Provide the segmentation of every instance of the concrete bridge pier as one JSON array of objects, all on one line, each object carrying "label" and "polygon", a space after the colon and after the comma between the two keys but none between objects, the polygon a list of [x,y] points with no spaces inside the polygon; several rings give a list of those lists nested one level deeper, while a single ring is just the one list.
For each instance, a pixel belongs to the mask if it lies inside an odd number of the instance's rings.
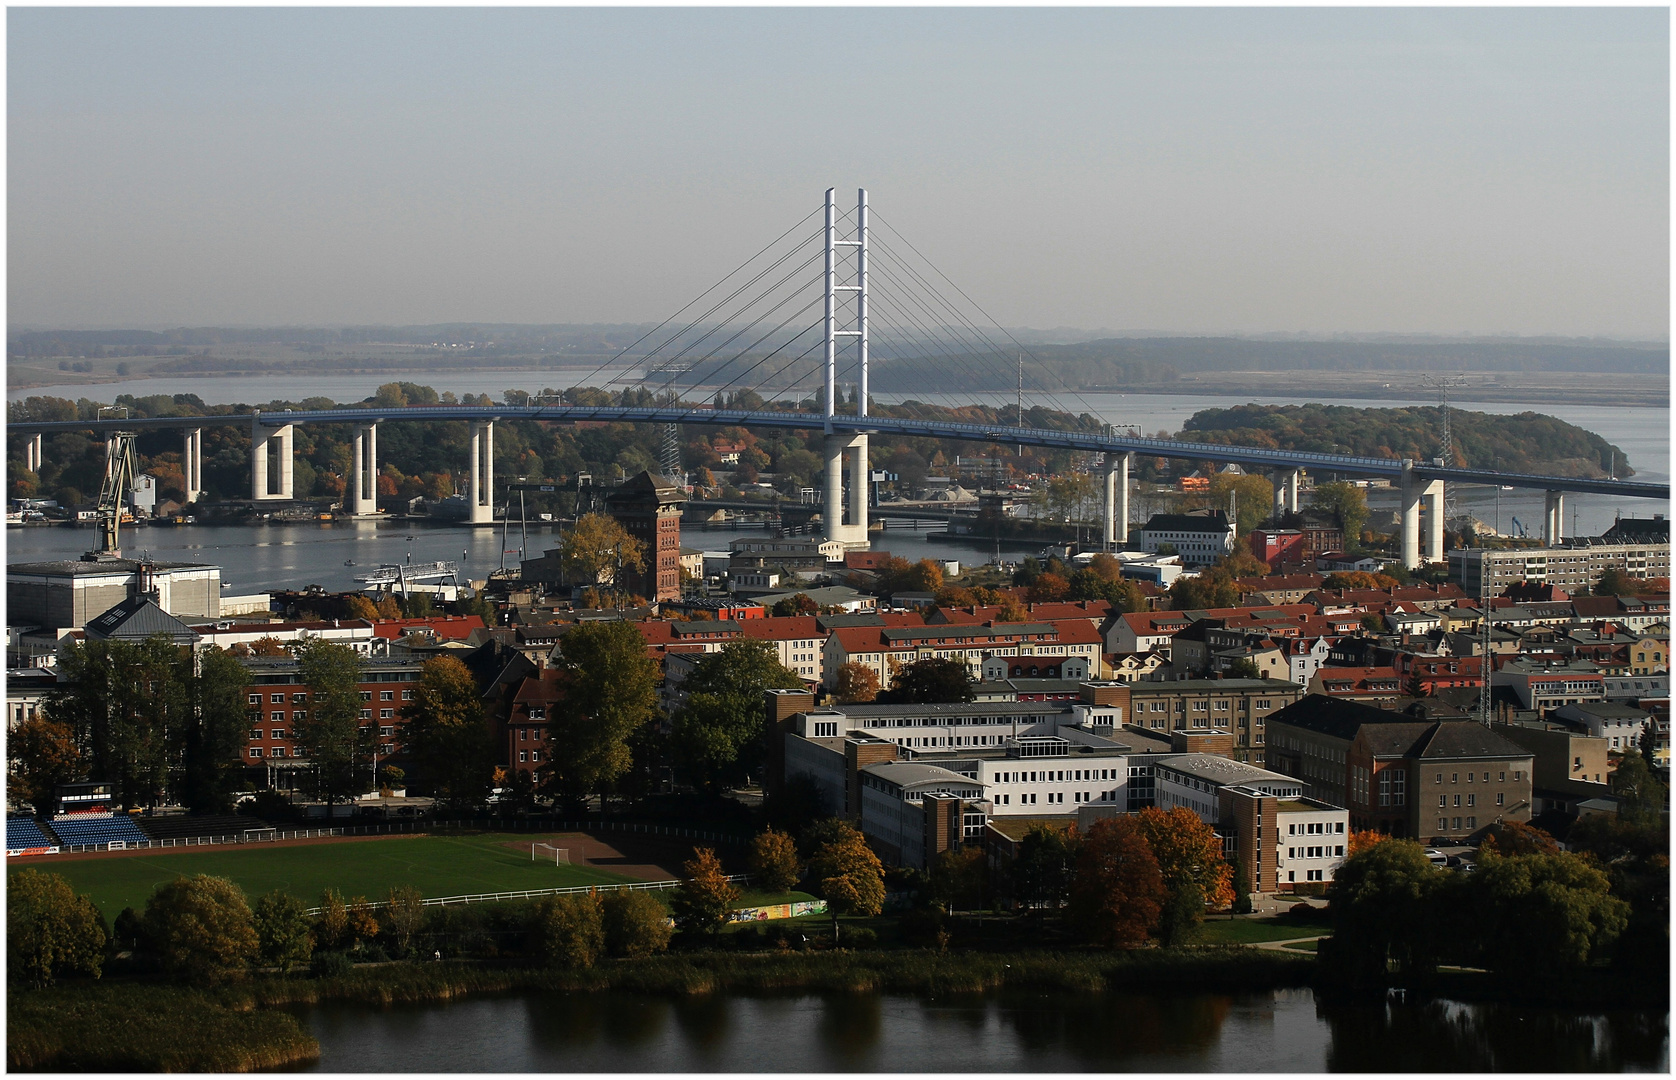
[{"label": "concrete bridge pier", "polygon": [[1411,570],[1419,568],[1422,563],[1420,527],[1421,504],[1424,500],[1427,525],[1423,558],[1428,563],[1443,563],[1443,517],[1444,485],[1442,480],[1425,481],[1413,476],[1409,462],[1405,461],[1400,485],[1401,499],[1401,556],[1404,567]]},{"label": "concrete bridge pier", "polygon": [[1296,513],[1300,508],[1299,494],[1301,469],[1281,469],[1270,473],[1269,478],[1273,487],[1273,513],[1277,519],[1287,513]]},{"label": "concrete bridge pier", "polygon": [[[826,434],[824,441],[825,486],[823,501],[823,525],[826,539],[840,541],[849,549],[865,549],[869,546],[868,535],[867,491],[868,481],[868,435],[862,434]],[[844,521],[843,477],[846,453],[850,455],[851,493],[849,522]]]},{"label": "concrete bridge pier", "polygon": [[493,421],[472,424],[470,445],[471,451],[468,521],[473,524],[493,523]]},{"label": "concrete bridge pier", "polygon": [[346,510],[353,516],[366,516],[377,514],[377,424],[369,424],[355,427],[352,444],[351,481]]},{"label": "concrete bridge pier", "polygon": [[1106,453],[1105,466],[1102,511],[1102,551],[1122,550],[1127,544],[1129,520],[1129,476],[1134,453]]},{"label": "concrete bridge pier", "polygon": [[203,492],[202,471],[202,428],[195,428],[186,430],[184,437],[182,468],[186,504],[195,503]]},{"label": "concrete bridge pier", "polygon": [[36,433],[26,438],[25,445],[26,469],[33,473],[38,473],[43,462],[43,435]]},{"label": "concrete bridge pier", "polygon": [[[253,414],[251,434],[251,453],[252,501],[290,501],[293,497],[293,427],[289,423],[271,428],[263,425],[260,414]],[[278,456],[277,470],[269,467],[269,446],[274,443],[278,444],[275,452]]]},{"label": "concrete bridge pier", "polygon": [[1543,525],[1543,539],[1545,544],[1556,545],[1561,541],[1563,535],[1564,495],[1563,491],[1552,490],[1545,492],[1545,501]]}]

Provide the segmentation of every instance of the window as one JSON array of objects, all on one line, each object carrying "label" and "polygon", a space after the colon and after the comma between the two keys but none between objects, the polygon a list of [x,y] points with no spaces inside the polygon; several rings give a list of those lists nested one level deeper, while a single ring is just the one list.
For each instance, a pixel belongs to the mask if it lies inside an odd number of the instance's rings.
[{"label": "window", "polygon": [[532,763],[541,761],[541,752],[538,750],[531,750],[531,759]]},{"label": "window", "polygon": [[519,751],[519,758],[520,762],[527,762],[527,751]]},{"label": "window", "polygon": [[285,702],[285,695],[282,693],[278,693],[270,695],[270,703],[275,704],[281,704]]},{"label": "window", "polygon": [[1468,794],[1466,797],[1466,805],[1468,808],[1475,806],[1475,794]]},{"label": "window", "polygon": [[247,699],[247,703],[251,705],[258,705],[262,704],[262,696],[259,694],[250,694]]},{"label": "window", "polygon": [[1335,855],[1339,857],[1343,856],[1345,852],[1345,848],[1341,845],[1336,845],[1334,851]]},{"label": "window", "polygon": [[1393,805],[1400,806],[1406,805],[1406,774],[1400,771],[1396,771],[1393,776],[1392,787]]},{"label": "window", "polygon": [[1455,784],[1459,782],[1458,775],[1457,773],[1451,773],[1451,784]]},{"label": "window", "polygon": [[300,704],[306,702],[307,698],[307,695],[303,693],[295,693],[291,695],[291,700],[293,704]]},{"label": "window", "polygon": [[261,747],[253,747],[249,749],[249,757],[255,759],[260,758],[264,755]]},{"label": "window", "polygon": [[1447,818],[1438,818],[1438,824],[1437,828],[1440,833],[1447,830]]},{"label": "window", "polygon": [[360,696],[362,700],[367,701],[372,700],[371,691],[361,691]]},{"label": "window", "polygon": [[393,736],[393,726],[381,726],[379,729],[380,736],[387,738]]},{"label": "window", "polygon": [[379,709],[379,715],[380,719],[393,719],[393,709],[385,709]]},{"label": "window", "polygon": [[1439,800],[1438,804],[1440,808],[1444,808],[1448,806],[1447,799],[1447,795],[1441,794],[1438,796]]},{"label": "window", "polygon": [[1466,828],[1470,830],[1476,828],[1476,818],[1470,815],[1466,820]]},{"label": "window", "polygon": [[1457,807],[1461,807],[1461,795],[1457,792],[1453,797],[1453,806]]},{"label": "window", "polygon": [[372,718],[372,709],[363,709],[359,711],[359,719],[368,720]]},{"label": "window", "polygon": [[386,690],[378,692],[380,701],[393,701],[395,693],[393,690]]},{"label": "window", "polygon": [[263,736],[262,729],[250,729],[250,739],[261,739]]},{"label": "window", "polygon": [[271,712],[269,717],[270,722],[277,723],[283,722],[285,718],[285,714],[279,711]]},{"label": "window", "polygon": [[294,710],[293,715],[293,721],[305,721],[308,717],[307,710]]},{"label": "window", "polygon": [[1498,775],[1498,782],[1506,783],[1506,771],[1501,771]]},{"label": "window", "polygon": [[1495,805],[1499,807],[1504,805],[1504,793],[1497,792]]},{"label": "window", "polygon": [[1462,819],[1459,817],[1452,818],[1453,824],[1452,828],[1458,831],[1461,827],[1461,823]]},{"label": "window", "polygon": [[1441,772],[1438,772],[1435,779],[1435,783],[1441,785],[1443,782],[1443,775]]},{"label": "window", "polygon": [[271,738],[275,740],[282,740],[286,738],[286,734],[284,729],[273,729],[271,732]]},{"label": "window", "polygon": [[401,700],[406,701],[412,701],[415,693],[411,690],[403,690],[401,693]]}]

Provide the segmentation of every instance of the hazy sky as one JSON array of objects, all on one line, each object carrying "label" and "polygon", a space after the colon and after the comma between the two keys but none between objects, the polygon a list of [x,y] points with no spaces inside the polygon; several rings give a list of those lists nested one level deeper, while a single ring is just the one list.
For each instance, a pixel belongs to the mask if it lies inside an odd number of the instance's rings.
[{"label": "hazy sky", "polygon": [[652,321],[665,317],[818,204],[825,187],[869,187],[873,206],[1005,325],[1196,331],[1381,331],[1666,337],[1669,317],[1668,11],[1661,9],[1491,10],[136,9],[9,9],[9,318],[14,327]]}]

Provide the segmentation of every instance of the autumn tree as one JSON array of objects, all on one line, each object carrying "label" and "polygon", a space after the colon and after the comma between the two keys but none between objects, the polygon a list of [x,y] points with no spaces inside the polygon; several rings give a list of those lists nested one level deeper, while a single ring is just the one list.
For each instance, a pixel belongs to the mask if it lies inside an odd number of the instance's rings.
[{"label": "autumn tree", "polygon": [[1532,854],[1552,854],[1563,850],[1549,833],[1542,829],[1517,820],[1505,820],[1494,823],[1480,846],[1480,856],[1492,852],[1499,855],[1508,856]]},{"label": "autumn tree", "polygon": [[402,707],[404,743],[408,754],[429,781],[438,800],[445,805],[473,806],[487,795],[494,762],[493,741],[484,718],[481,694],[468,668],[453,656],[437,656],[425,662],[411,702]]},{"label": "autumn tree", "polygon": [[681,882],[671,894],[671,908],[678,928],[684,932],[715,935],[726,922],[739,897],[737,889],[729,882],[713,849],[696,847],[692,858],[683,865]]},{"label": "autumn tree", "polygon": [[99,977],[108,937],[102,916],[87,897],[74,893],[64,877],[27,868],[8,875],[6,884],[8,980],[40,987],[51,983],[59,974],[78,973]]},{"label": "autumn tree", "polygon": [[315,934],[318,945],[325,948],[338,948],[346,944],[349,936],[349,915],[348,908],[341,894],[335,889],[329,887],[323,892],[315,919]]},{"label": "autumn tree", "polygon": [[592,967],[605,950],[605,935],[600,900],[592,890],[588,894],[542,897],[531,912],[527,935],[531,952],[542,966],[561,969],[584,969]]},{"label": "autumn tree", "polygon": [[656,715],[658,665],[646,655],[645,640],[634,625],[620,620],[578,623],[561,637],[559,658],[553,663],[561,670],[564,689],[563,723],[549,725],[557,776],[565,789],[582,793],[603,791],[626,774],[631,765],[630,739]]},{"label": "autumn tree", "polygon": [[685,700],[672,722],[672,738],[678,757],[699,783],[714,791],[739,783],[761,766],[764,731],[763,704],[766,689],[802,689],[804,680],[781,664],[775,644],[764,640],[748,639],[728,642],[719,651],[701,656],[684,682]]},{"label": "autumn tree", "polygon": [[314,637],[298,651],[299,676],[310,692],[309,710],[292,718],[292,739],[314,765],[320,789],[329,806],[341,798],[367,790],[372,783],[371,760],[374,743],[374,729],[370,722],[363,725],[360,715],[362,707],[360,692],[361,662],[354,649]]},{"label": "autumn tree", "polygon": [[194,983],[214,982],[243,972],[257,955],[259,944],[252,914],[241,888],[225,878],[199,875],[180,877],[159,887],[148,901],[143,916],[146,940],[166,971]]},{"label": "autumn tree", "polygon": [[1323,580],[1323,589],[1337,591],[1352,589],[1374,589],[1386,591],[1399,587],[1399,582],[1391,576],[1363,571],[1339,571],[1327,575]]},{"label": "autumn tree", "polygon": [[790,596],[786,597],[776,602],[770,610],[769,614],[776,617],[789,617],[816,614],[819,610],[819,605],[805,593],[800,592]]},{"label": "autumn tree", "polygon": [[391,886],[384,903],[384,924],[389,930],[399,955],[406,955],[415,936],[423,924],[424,914],[422,895],[418,889],[412,886]]},{"label": "autumn tree", "polygon": [[1223,858],[1221,841],[1211,826],[1185,807],[1177,807],[1167,811],[1155,808],[1142,809],[1137,820],[1155,858],[1167,892],[1165,899],[1165,920],[1160,929],[1166,944],[1176,944],[1197,927],[1207,908],[1225,908],[1233,903],[1232,868]]},{"label": "autumn tree", "polygon": [[1061,574],[1049,571],[1040,574],[1026,587],[1026,601],[1031,604],[1060,602],[1069,598],[1071,589],[1069,580]]},{"label": "autumn tree", "polygon": [[1143,943],[1158,919],[1167,893],[1158,863],[1147,841],[1146,832],[1136,818],[1124,816],[1098,820],[1077,846],[1066,917],[1085,940],[1102,947],[1112,948]]},{"label": "autumn tree", "polygon": [[875,700],[879,691],[879,677],[871,667],[856,661],[849,661],[839,668],[835,682],[835,693],[839,704],[850,704],[869,703]]},{"label": "autumn tree", "polygon": [[70,724],[53,719],[48,713],[39,712],[22,721],[7,737],[8,773],[7,797],[14,807],[22,800],[43,811],[51,806],[56,786],[83,778],[86,772],[87,762],[77,742],[74,729]]},{"label": "autumn tree", "polygon": [[810,876],[827,904],[832,919],[835,943],[839,940],[839,915],[877,915],[882,909],[885,893],[882,865],[860,832],[847,824],[839,822],[829,829],[827,837],[811,856],[809,867]]},{"label": "autumn tree", "polygon": [[567,579],[573,582],[593,586],[610,586],[614,591],[623,570],[637,571],[644,566],[645,546],[612,517],[597,513],[589,513],[581,516],[560,544],[560,557]]},{"label": "autumn tree", "polygon": [[370,598],[356,594],[346,597],[344,601],[345,617],[355,619],[377,620],[380,616],[376,605]]},{"label": "autumn tree", "polygon": [[780,893],[792,890],[801,879],[802,870],[795,842],[789,834],[768,828],[753,839],[751,850],[751,869],[758,885],[767,892]]}]

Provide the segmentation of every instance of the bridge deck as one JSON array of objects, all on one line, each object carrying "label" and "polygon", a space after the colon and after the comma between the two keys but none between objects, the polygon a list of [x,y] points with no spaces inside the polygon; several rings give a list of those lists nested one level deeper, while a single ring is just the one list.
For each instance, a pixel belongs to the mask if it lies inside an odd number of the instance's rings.
[{"label": "bridge deck", "polygon": [[[687,405],[652,407],[543,405],[539,406],[424,406],[395,409],[363,408],[116,420],[9,423],[8,430],[16,435],[62,431],[146,431],[260,423],[272,427],[294,424],[369,424],[382,422],[489,421],[599,421],[765,427],[850,433],[869,432],[1096,452],[1133,453],[1177,459],[1221,461],[1265,469],[1309,468],[1354,476],[1399,479],[1405,468],[1400,460],[1031,428],[1016,428],[900,418],[700,408]],[[1495,472],[1490,470],[1445,467],[1414,462],[1410,472],[1420,479],[1669,500],[1669,484]]]}]

